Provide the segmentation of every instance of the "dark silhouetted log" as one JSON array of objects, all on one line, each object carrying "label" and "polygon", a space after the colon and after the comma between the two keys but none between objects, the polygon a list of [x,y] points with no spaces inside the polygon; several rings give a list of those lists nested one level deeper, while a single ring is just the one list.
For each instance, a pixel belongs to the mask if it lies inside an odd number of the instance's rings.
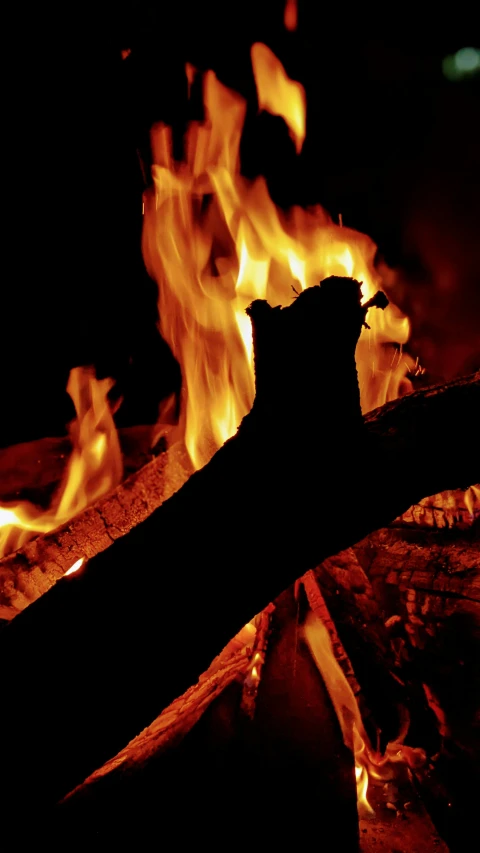
[{"label": "dark silhouetted log", "polygon": [[[161,837],[181,837],[181,848],[205,847],[215,852],[225,849],[225,832],[212,830],[212,817],[234,831],[233,849],[281,849],[310,844],[312,829],[310,820],[299,819],[299,815],[315,815],[327,837],[334,837],[340,849],[354,853],[358,848],[358,822],[352,753],[344,746],[338,723],[327,692],[306,645],[299,636],[298,605],[291,588],[280,595],[270,615],[268,647],[255,701],[255,716],[245,714],[241,684],[232,684],[213,702],[182,742],[162,732],[162,716],[116,757],[75,791],[54,811],[50,831],[66,843],[75,826],[77,839],[87,844],[91,838],[106,845],[127,840],[143,848],[161,827]],[[189,690],[183,704],[190,704],[195,692]],[[175,715],[168,709],[172,730],[175,726]],[[207,679],[196,690],[208,689]]]},{"label": "dark silhouetted log", "polygon": [[[480,405],[480,375],[412,395],[370,414],[364,421],[361,415],[354,351],[365,314],[359,300],[359,284],[347,279],[330,279],[304,292],[285,310],[259,302],[252,304],[257,392],[252,412],[244,419],[236,435],[164,505],[75,574],[65,578],[3,628],[0,635],[3,682],[9,686],[0,706],[0,727],[9,734],[2,750],[3,804],[40,808],[59,799],[120,749],[192,683],[243,624],[303,572],[388,523],[426,495],[480,480],[480,460],[465,440],[465,427]],[[296,441],[284,428],[285,400],[298,406]],[[337,511],[354,490],[355,512],[347,516]]]}]

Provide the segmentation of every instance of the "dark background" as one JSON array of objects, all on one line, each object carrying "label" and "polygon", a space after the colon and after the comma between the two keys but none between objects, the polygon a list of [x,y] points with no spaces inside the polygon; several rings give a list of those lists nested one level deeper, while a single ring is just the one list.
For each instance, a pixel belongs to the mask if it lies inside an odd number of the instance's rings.
[{"label": "dark background", "polygon": [[[395,3],[377,9],[299,0],[299,26],[295,34],[284,31],[283,0],[246,0],[240,3],[138,3],[113,11],[95,13],[75,4],[58,11],[20,7],[3,17],[2,153],[2,294],[1,298],[2,398],[0,446],[62,432],[72,412],[65,386],[71,366],[94,363],[100,375],[113,375],[125,399],[117,416],[119,424],[155,422],[159,400],[179,384],[178,370],[157,332],[156,287],[144,272],[140,252],[142,175],[138,152],[148,165],[148,127],[159,118],[174,126],[178,154],[187,120],[200,114],[198,97],[188,103],[184,65],[187,60],[201,69],[213,68],[222,81],[250,99],[241,158],[245,174],[265,173],[277,203],[322,203],[336,217],[341,210],[345,224],[368,232],[393,259],[398,251],[404,188],[415,180],[433,151],[440,161],[447,154],[461,171],[461,139],[478,95],[475,83],[447,83],[442,74],[441,59],[463,46],[475,45],[479,22],[459,4],[426,10]],[[269,45],[283,62],[289,75],[303,83],[307,93],[307,139],[300,158],[296,157],[285,126],[279,119],[257,112],[248,48],[257,39]],[[132,53],[122,61],[122,49]]]}]

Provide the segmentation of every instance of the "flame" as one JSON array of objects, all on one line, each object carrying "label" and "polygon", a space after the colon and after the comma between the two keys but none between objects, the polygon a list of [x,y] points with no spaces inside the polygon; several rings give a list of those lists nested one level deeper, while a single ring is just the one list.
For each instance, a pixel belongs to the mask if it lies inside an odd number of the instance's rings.
[{"label": "flame", "polygon": [[297,29],[298,21],[298,13],[297,0],[286,0],[284,12],[284,25],[287,30],[292,32]]},{"label": "flame", "polygon": [[197,73],[197,69],[192,64],[187,62],[185,65],[185,73],[187,78],[188,92],[188,98],[190,98],[191,92],[192,87]]},{"label": "flame", "polygon": [[480,485],[470,486],[466,491],[464,497],[465,504],[472,518],[480,511]]},{"label": "flame", "polygon": [[261,43],[255,43],[251,49],[251,58],[256,85],[259,110],[265,110],[284,119],[288,127],[298,153],[300,153],[305,136],[306,98],[304,89],[302,85],[289,79],[282,65],[273,52],[265,45]]},{"label": "flame", "polygon": [[107,395],[114,383],[110,378],[98,380],[90,369],[80,367],[72,369],[66,388],[75,405],[76,417],[69,429],[73,447],[62,481],[48,509],[44,511],[26,501],[13,506],[0,506],[0,555],[16,549],[37,534],[50,531],[61,525],[117,485],[122,479],[122,460],[119,441]]},{"label": "flame", "polygon": [[[300,291],[331,275],[351,275],[363,282],[363,299],[369,299],[379,287],[373,269],[375,246],[368,237],[334,224],[323,208],[280,210],[272,202],[263,176],[251,182],[241,176],[239,149],[246,109],[245,100],[222,85],[211,70],[203,76],[204,123],[192,122],[186,133],[184,162],[173,161],[170,127],[160,124],[152,128],[153,188],[145,193],[143,252],[146,266],[158,284],[161,331],[181,366],[183,379],[183,400],[180,425],[193,465],[200,469],[235,431],[244,415],[250,410],[254,396],[251,323],[244,310],[254,298],[266,299],[272,304],[289,305],[293,296],[292,285]],[[408,321],[390,308],[372,311],[368,318],[372,330],[363,332],[357,352],[362,405],[365,411],[396,396],[410,366],[399,350],[384,344],[407,341]],[[300,84],[291,82],[274,54],[262,43],[252,47],[252,59],[260,106],[284,117],[299,151],[305,134],[305,96]]]},{"label": "flame", "polygon": [[387,779],[392,777],[392,764],[399,762],[405,762],[411,767],[423,764],[427,758],[423,750],[406,746],[403,742],[408,730],[408,722],[403,728],[396,740],[388,744],[385,754],[381,755],[372,746],[364,727],[356,697],[343,671],[335,657],[329,633],[323,622],[314,612],[310,610],[304,625],[304,634],[315,662],[322,676],[340,724],[345,745],[353,752],[355,763],[355,775],[357,791],[357,804],[359,815],[374,812],[367,799],[369,779]]}]

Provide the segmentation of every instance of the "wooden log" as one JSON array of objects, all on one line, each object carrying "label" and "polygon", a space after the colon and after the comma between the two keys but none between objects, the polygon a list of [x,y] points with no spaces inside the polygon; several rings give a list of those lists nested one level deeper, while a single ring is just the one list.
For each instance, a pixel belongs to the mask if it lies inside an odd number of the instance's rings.
[{"label": "wooden log", "polygon": [[[380,647],[388,660],[388,649],[375,618],[371,626],[372,609],[371,602],[365,607],[365,595],[368,581],[362,579],[362,573],[351,548],[339,555],[326,561],[314,571],[310,571],[301,579],[311,610],[327,629],[336,660],[343,672],[360,708],[363,722],[368,722],[369,711],[352,663],[340,637],[339,630],[343,633],[349,622],[343,608],[338,606],[339,600],[348,609],[349,599],[354,596],[360,604],[356,614],[358,624],[359,616],[367,615],[367,622],[361,626],[363,630],[356,632],[355,642],[351,643],[350,648],[355,649],[365,629],[373,628],[376,634],[380,634]],[[374,812],[366,817],[359,811],[360,853],[376,850],[390,851],[397,848],[402,839],[402,849],[429,851],[446,848],[441,841],[412,784],[412,777],[405,764],[395,764],[395,771],[387,783],[370,777],[368,789],[368,801]],[[328,596],[341,618],[334,622],[327,608],[323,592],[330,587],[334,578],[339,580],[334,596]],[[360,641],[360,655],[356,659],[361,661],[363,675],[371,662],[372,653],[368,645],[366,660],[362,660],[366,647]],[[384,690],[385,672],[380,670],[379,690]],[[347,638],[352,641],[352,636],[347,633]],[[417,766],[422,769],[422,761]],[[319,583],[321,577],[322,590]]]},{"label": "wooden log", "polygon": [[374,811],[374,815],[359,820],[360,836],[360,849],[361,853],[428,853],[450,853],[454,848],[449,846],[442,840],[413,784],[400,769],[393,782],[369,785],[369,801]]},{"label": "wooden log", "polygon": [[[366,313],[360,304],[358,283],[346,280],[328,280],[302,293],[288,309],[272,309],[264,302],[251,306],[254,334],[257,394],[253,408],[234,437],[164,505],[76,573],[65,578],[2,629],[0,639],[3,679],[10,689],[0,707],[0,726],[10,734],[2,754],[4,803],[40,808],[55,802],[120,749],[205,670],[217,652],[240,627],[298,575],[394,519],[424,495],[480,478],[479,461],[464,440],[464,426],[480,402],[480,375],[415,394],[361,419],[354,349]],[[299,401],[298,440],[285,460],[284,399]],[[352,482],[361,495],[352,517],[339,519],[337,510]],[[448,444],[433,426],[441,421],[449,432]],[[292,519],[291,505],[301,504],[298,520]],[[31,649],[44,650],[39,661]]]},{"label": "wooden log", "polygon": [[198,721],[212,701],[236,678],[247,673],[250,668],[255,646],[255,629],[249,632],[246,625],[239,634],[229,642],[225,648],[213,661],[206,672],[201,675],[197,683],[188,689],[184,694],[173,701],[156,719],[113,758],[95,772],[65,798],[64,804],[76,798],[97,797],[95,788],[104,786],[107,778],[107,785],[111,786],[112,776],[120,777],[140,772],[152,759],[156,760],[168,750],[176,748],[181,741]]},{"label": "wooden log", "polygon": [[[9,620],[53,586],[80,557],[90,559],[105,549],[114,541],[146,518],[183,484],[191,472],[189,461],[183,446],[176,444],[142,467],[114,490],[55,530],[32,539],[21,548],[0,560],[0,619]],[[22,448],[24,457],[30,458],[31,448]]]},{"label": "wooden log", "polygon": [[[461,839],[468,839],[474,831],[475,797],[479,782],[478,774],[480,685],[479,672],[479,604],[468,597],[469,593],[476,597],[480,562],[475,528],[465,532],[462,528],[433,530],[410,524],[408,529],[390,528],[373,533],[356,546],[323,562],[315,571],[335,623],[335,627],[350,658],[371,715],[363,718],[371,740],[375,743],[375,733],[368,724],[373,722],[382,729],[380,745],[395,737],[399,730],[398,706],[407,709],[409,721],[408,744],[424,749],[429,758],[426,765],[415,770],[416,783],[437,828],[455,849],[463,849]],[[377,808],[377,790],[373,788],[375,810],[381,821],[381,833],[391,840],[391,827],[384,823],[385,812]],[[423,828],[396,804],[397,810],[414,832]],[[361,823],[361,837],[366,832],[369,840],[377,825]],[[439,591],[453,584],[458,592],[451,595]],[[429,588],[428,592],[420,586],[426,582]]]},{"label": "wooden log", "polygon": [[391,648],[389,634],[368,578],[360,565],[354,550],[350,548],[324,561],[314,571],[342,644],[347,653],[362,689],[364,700],[360,705],[363,720],[372,743],[384,751],[388,743],[396,739],[401,729],[402,722],[401,709],[408,705],[403,683],[401,669]]},{"label": "wooden log", "polygon": [[[243,704],[237,692],[225,694],[225,686],[243,674],[258,647],[258,637],[251,657],[242,653],[243,636],[237,651],[224,651],[195,686],[163,712],[157,720],[115,757],[70,794],[55,811],[46,832],[47,839],[66,842],[76,827],[76,840],[105,842],[149,839],[155,834],[160,819],[164,835],[177,820],[179,812],[200,816],[192,830],[196,845],[206,836],[211,849],[224,848],[224,837],[211,838],[211,828],[203,815],[213,801],[225,824],[235,821],[238,846],[257,843],[266,836],[270,845],[276,837],[284,844],[288,835],[297,843],[303,831],[309,839],[312,830],[307,820],[298,822],[297,801],[301,815],[307,814],[309,798],[314,797],[315,813],[325,831],[331,823],[337,844],[350,851],[357,848],[357,832],[351,757],[343,751],[336,725],[330,729],[330,702],[308,652],[298,637],[298,596],[290,590],[280,596],[277,607],[271,607],[272,656],[257,689],[260,711],[257,718],[242,719]],[[394,780],[369,785],[369,799],[376,813],[359,821],[361,853],[409,846],[412,851],[446,850],[405,771],[399,766]],[[249,791],[250,808],[245,819],[238,821],[238,808],[245,791]],[[279,821],[278,796],[274,788],[276,777],[282,796],[288,804],[283,821]],[[316,611],[320,615],[322,603],[304,576]],[[283,767],[287,772],[272,773],[272,758]],[[222,758],[221,774],[211,774],[221,752]],[[337,658],[342,666],[346,659],[344,649]],[[327,614],[334,643],[336,630]],[[347,665],[346,676],[352,680],[351,667]],[[181,794],[175,782],[182,778]],[[280,730],[282,747],[276,749]],[[204,774],[199,786],[197,773]],[[195,731],[184,740],[195,724]]]},{"label": "wooden log", "polygon": [[443,529],[447,528],[464,529],[470,528],[480,516],[480,485],[475,485],[467,489],[455,490],[448,490],[439,494],[426,497],[419,503],[412,506],[390,526],[422,527],[429,529]]},{"label": "wooden log", "polygon": [[[49,835],[67,841],[75,826],[75,839],[87,843],[92,837],[101,844],[130,841],[142,849],[155,835],[181,837],[181,847],[206,846],[212,850],[225,850],[225,832],[234,832],[234,849],[283,849],[284,845],[307,844],[311,839],[312,827],[309,816],[313,814],[327,837],[334,837],[342,850],[357,851],[358,827],[352,755],[344,746],[331,702],[309,652],[298,637],[297,604],[291,588],[280,596],[271,612],[268,652],[258,687],[255,713],[252,718],[242,702],[243,689],[234,681],[215,699],[183,741],[162,741],[160,729],[161,717],[156,721],[157,741],[152,737],[152,727],[135,740],[122,754],[84,783],[53,811]],[[219,831],[212,831],[212,820],[220,822]]]},{"label": "wooden log", "polygon": [[480,526],[477,520],[470,530],[443,530],[385,529],[377,531],[355,546],[354,550],[371,583],[375,598],[390,629],[393,645],[405,679],[423,686],[424,700],[432,711],[432,720],[436,725],[443,740],[448,739],[474,760],[480,749],[480,552]]}]

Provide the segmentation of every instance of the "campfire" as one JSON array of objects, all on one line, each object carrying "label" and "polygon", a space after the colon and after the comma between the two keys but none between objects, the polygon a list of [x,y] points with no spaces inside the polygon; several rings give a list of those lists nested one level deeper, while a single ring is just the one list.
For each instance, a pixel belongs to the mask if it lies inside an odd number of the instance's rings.
[{"label": "campfire", "polygon": [[[241,175],[240,147],[247,103],[209,72],[185,67],[190,92],[202,87],[205,120],[189,124],[181,163],[174,159],[171,128],[161,123],[151,128],[152,180],[144,194],[143,258],[158,287],[160,331],[182,368],[181,398],[163,401],[157,426],[116,432],[111,380],[97,378],[93,369],[73,368],[67,388],[77,412],[66,438],[2,450],[3,485],[0,512],[0,640],[4,665],[2,710],[4,803],[27,810],[61,838],[83,824],[112,838],[114,814],[128,808],[151,828],[158,819],[167,835],[184,814],[187,842],[208,838],[211,813],[222,814],[243,843],[303,839],[323,796],[322,814],[334,813],[341,849],[398,849],[403,834],[426,850],[452,849],[473,776],[478,703],[467,685],[478,676],[473,663],[478,602],[479,470],[463,435],[479,401],[479,374],[414,390],[423,369],[408,350],[409,320],[381,294],[373,240],[336,222],[321,208],[276,208],[263,176],[251,181]],[[306,137],[306,97],[301,83],[291,80],[269,46],[256,42],[250,52],[259,108],[283,119],[298,154]],[[289,0],[285,13],[286,28],[294,30],[297,9]]]}]

